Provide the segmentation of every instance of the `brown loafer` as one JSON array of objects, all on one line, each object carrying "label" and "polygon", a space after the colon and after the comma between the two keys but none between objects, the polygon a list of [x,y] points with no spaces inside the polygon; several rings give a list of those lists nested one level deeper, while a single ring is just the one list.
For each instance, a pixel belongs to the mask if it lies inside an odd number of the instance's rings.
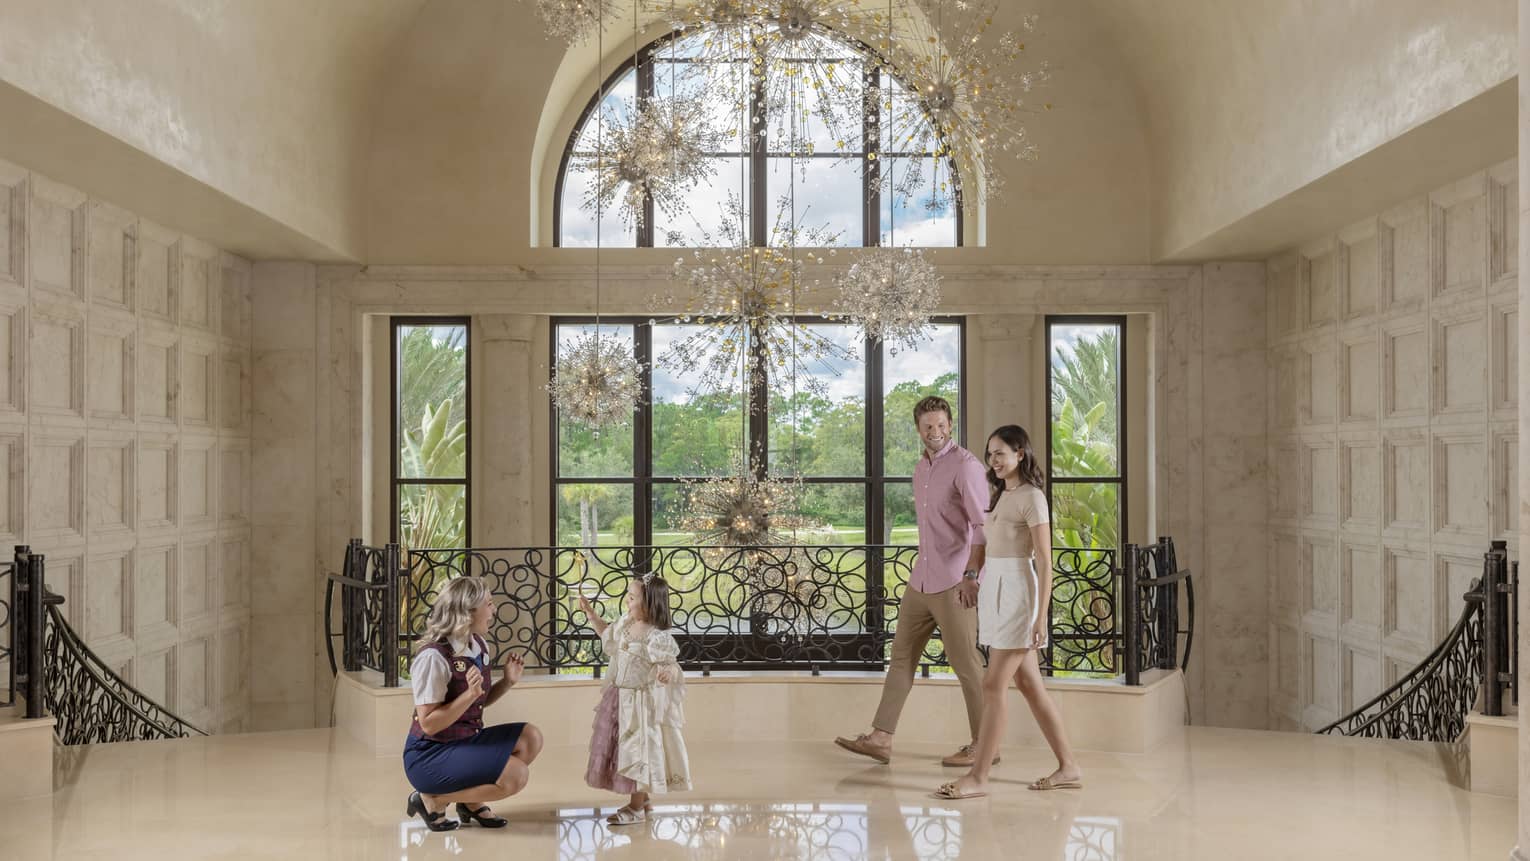
[{"label": "brown loafer", "polygon": [[837,737],[834,742],[842,748],[854,753],[873,759],[883,764],[890,763],[891,745],[877,745],[870,742],[866,734],[861,734],[853,738]]},{"label": "brown loafer", "polygon": [[[975,747],[970,744],[961,747],[957,752],[946,757],[942,761],[942,765],[948,767],[958,767],[971,768],[975,761]],[[992,761],[992,765],[998,765],[1002,757],[995,755]]]}]

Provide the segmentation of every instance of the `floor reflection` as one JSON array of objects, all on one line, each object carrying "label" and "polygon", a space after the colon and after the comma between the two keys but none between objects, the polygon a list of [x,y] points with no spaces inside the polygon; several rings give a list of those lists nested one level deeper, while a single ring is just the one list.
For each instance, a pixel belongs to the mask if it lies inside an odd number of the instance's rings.
[{"label": "floor reflection", "polygon": [[[1121,823],[1113,818],[1082,816],[1063,820],[1043,810],[1038,817],[1004,816],[997,824],[987,806],[965,810],[949,806],[899,804],[890,799],[884,802],[657,804],[647,824],[610,828],[604,819],[609,810],[561,809],[554,812],[558,861],[630,858],[736,859],[742,856],[811,859],[921,859],[925,861],[1004,857],[1007,834],[1012,828],[1024,832],[1025,857],[1067,859],[1071,861],[1115,861]],[[457,855],[455,835],[433,835],[414,827],[407,843],[421,848],[430,843],[431,855]]]}]

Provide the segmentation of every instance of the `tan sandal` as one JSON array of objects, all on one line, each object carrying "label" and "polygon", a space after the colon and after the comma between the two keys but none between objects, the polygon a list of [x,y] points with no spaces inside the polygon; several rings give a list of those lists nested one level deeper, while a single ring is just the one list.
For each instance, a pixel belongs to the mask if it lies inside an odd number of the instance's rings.
[{"label": "tan sandal", "polygon": [[1043,791],[1070,789],[1083,789],[1083,784],[1081,778],[1067,779],[1054,781],[1049,777],[1042,777],[1027,786],[1030,790]]},{"label": "tan sandal", "polygon": [[645,804],[642,808],[634,808],[629,805],[624,805],[608,817],[606,821],[610,825],[618,826],[639,824],[646,821],[648,812],[652,810],[650,805]]},{"label": "tan sandal", "polygon": [[985,797],[989,794],[983,791],[963,792],[957,787],[957,781],[944,783],[933,793],[935,797],[948,800],[958,800]]}]

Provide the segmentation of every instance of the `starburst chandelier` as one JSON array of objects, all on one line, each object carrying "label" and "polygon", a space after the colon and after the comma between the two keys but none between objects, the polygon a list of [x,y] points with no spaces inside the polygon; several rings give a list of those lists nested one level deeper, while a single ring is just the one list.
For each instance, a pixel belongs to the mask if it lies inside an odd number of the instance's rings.
[{"label": "starburst chandelier", "polygon": [[750,86],[719,88],[733,94],[735,110],[746,114],[752,102],[769,120],[750,132],[765,139],[770,150],[807,155],[823,152],[860,150],[865,56],[846,44],[881,26],[882,12],[866,10],[855,0],[657,0],[659,11],[678,31],[702,33],[693,49],[702,66],[723,74],[746,78]]},{"label": "starburst chandelier", "polygon": [[785,546],[797,544],[796,531],[815,528],[816,523],[796,513],[802,488],[800,481],[756,475],[735,453],[729,474],[719,477],[686,481],[686,513],[680,517],[680,528],[691,533],[694,544],[710,548]]},{"label": "starburst chandelier", "polygon": [[948,179],[936,178],[937,186],[948,182],[957,192],[978,197],[996,195],[1002,188],[1001,154],[1028,160],[1037,153],[1025,127],[1023,118],[1037,110],[1026,103],[1029,92],[1050,79],[1045,62],[1027,70],[1027,38],[1036,31],[1037,17],[1025,16],[1017,31],[997,32],[994,22],[1000,0],[913,0],[922,14],[899,16],[899,34],[884,42],[892,69],[910,87],[907,96],[884,92],[882,109],[891,149],[953,159],[960,173]]},{"label": "starburst chandelier", "polygon": [[716,175],[716,161],[707,155],[720,146],[721,135],[710,123],[707,103],[702,97],[668,96],[644,99],[634,108],[630,102],[603,108],[604,140],[596,151],[578,154],[574,159],[577,168],[589,171],[593,178],[580,204],[587,209],[608,209],[614,206],[625,225],[642,224],[647,198],[668,215],[686,212],[688,198],[696,186]]},{"label": "starburst chandelier", "polygon": [[623,339],[609,333],[603,336],[598,332],[581,334],[567,349],[561,349],[551,382],[547,386],[560,417],[597,429],[629,422],[642,391],[640,377],[641,365],[634,360],[630,347]]},{"label": "starburst chandelier", "polygon": [[[744,209],[737,198],[730,198],[723,226],[733,237],[725,247],[712,247],[716,240],[708,233],[702,247],[674,261],[674,284],[688,288],[679,322],[699,324],[694,333],[676,341],[657,358],[657,366],[682,374],[698,374],[688,395],[736,391],[750,374],[751,352],[769,369],[782,372],[803,359],[826,373],[804,382],[812,389],[826,386],[819,376],[838,376],[837,362],[853,360],[855,352],[798,320],[798,293],[817,285],[806,277],[808,264],[821,265],[826,257],[809,251],[798,254],[794,237],[801,232],[812,247],[832,244],[838,236],[820,228],[800,230],[777,223],[770,233],[776,239],[766,246],[748,246]],[[798,380],[798,373],[767,373],[772,391],[786,396]],[[682,302],[675,295],[655,296],[654,306],[672,308]]]},{"label": "starburst chandelier", "polygon": [[616,0],[535,0],[537,9],[548,36],[558,39],[571,44],[585,40],[592,32],[603,29],[605,21],[612,17],[616,10]]},{"label": "starburst chandelier", "polygon": [[937,312],[941,299],[940,274],[919,249],[911,248],[880,247],[865,249],[839,280],[839,315],[860,327],[865,337],[873,341],[887,344],[891,354],[914,347],[922,340],[927,339],[931,316]]}]

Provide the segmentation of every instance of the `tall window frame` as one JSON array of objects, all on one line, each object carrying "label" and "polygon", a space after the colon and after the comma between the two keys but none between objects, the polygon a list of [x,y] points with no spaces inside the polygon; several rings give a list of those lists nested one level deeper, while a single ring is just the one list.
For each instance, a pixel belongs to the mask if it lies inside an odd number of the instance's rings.
[{"label": "tall window frame", "polygon": [[[845,161],[857,159],[861,168],[862,216],[861,241],[851,247],[876,247],[881,245],[884,202],[882,198],[882,165],[890,159],[935,158],[922,153],[885,150],[882,145],[881,98],[865,98],[860,150],[794,154],[796,159]],[[580,113],[562,153],[553,191],[553,247],[564,247],[564,197],[569,170],[582,133],[602,103],[629,72],[636,70],[636,98],[639,102],[656,96],[655,60],[671,41],[693,34],[677,31],[652,40],[608,75]],[[750,134],[738,152],[711,154],[719,157],[746,154],[749,171],[745,204],[749,217],[749,245],[761,247],[769,245],[771,231],[769,173],[771,160],[780,160],[788,154],[770,148],[767,133]],[[641,221],[636,227],[636,248],[664,247],[655,244],[655,206],[652,197],[645,195]],[[769,129],[768,105],[760,85],[756,83],[744,129]],[[959,182],[953,182],[951,206],[954,223],[953,247],[962,247],[965,228],[963,199]],[[871,63],[861,82],[867,93],[882,89],[881,63]],[[863,43],[841,36],[844,43],[867,57],[876,58],[876,53]],[[958,175],[955,161],[945,157],[946,167],[954,181]]]},{"label": "tall window frame", "polygon": [[[472,429],[472,324],[470,316],[390,316],[390,437],[391,445],[390,468],[390,542],[401,543],[402,500],[406,489],[412,487],[461,486],[464,503],[463,547],[472,547],[473,502],[472,479],[473,436]],[[400,336],[403,329],[460,326],[463,330],[463,413],[467,431],[462,478],[405,477],[401,475],[403,430],[402,423],[403,406],[402,402],[403,358],[400,348]]]},{"label": "tall window frame", "polygon": [[[861,476],[801,476],[803,485],[863,484],[866,544],[893,543],[882,539],[889,535],[886,517],[887,488],[896,485],[912,486],[913,463],[908,464],[907,472],[888,472],[885,467],[885,405],[886,399],[885,346],[865,341],[858,345],[864,358],[865,467]],[[632,546],[653,545],[654,491],[658,486],[677,486],[700,475],[655,475],[653,451],[653,408],[651,396],[639,402],[633,418],[633,459],[631,476],[563,476],[557,442],[560,438],[558,410],[550,410],[549,437],[553,442],[549,499],[551,546],[559,545],[557,510],[561,488],[570,485],[598,485],[631,487],[633,502]],[[769,468],[770,391],[763,362],[757,357],[750,363],[744,395],[748,416],[747,447],[750,467],[759,475]],[[652,392],[653,356],[653,317],[601,315],[600,326],[632,326],[635,361],[641,366],[643,391]],[[930,322],[956,328],[958,381],[954,440],[964,440],[967,393],[967,325],[963,316],[938,316]],[[556,367],[559,329],[564,326],[594,326],[597,318],[583,315],[553,317],[548,367]],[[797,318],[802,323],[833,323],[825,317],[803,315]],[[913,417],[908,415],[908,433],[914,434]],[[765,453],[757,460],[752,457],[755,452]]]},{"label": "tall window frame", "polygon": [[[1098,485],[1115,486],[1117,497],[1117,539],[1114,545],[1103,548],[1120,552],[1127,540],[1129,520],[1128,453],[1129,444],[1127,402],[1128,368],[1126,345],[1127,315],[1047,315],[1045,319],[1046,331],[1046,450],[1047,454],[1046,491],[1049,510],[1053,512],[1052,521],[1054,536],[1058,527],[1056,496],[1059,487]],[[1053,404],[1053,388],[1056,375],[1054,341],[1054,333],[1059,327],[1095,326],[1115,328],[1117,346],[1115,363],[1116,467],[1113,474],[1080,474],[1058,475],[1055,438],[1058,421]]]}]

